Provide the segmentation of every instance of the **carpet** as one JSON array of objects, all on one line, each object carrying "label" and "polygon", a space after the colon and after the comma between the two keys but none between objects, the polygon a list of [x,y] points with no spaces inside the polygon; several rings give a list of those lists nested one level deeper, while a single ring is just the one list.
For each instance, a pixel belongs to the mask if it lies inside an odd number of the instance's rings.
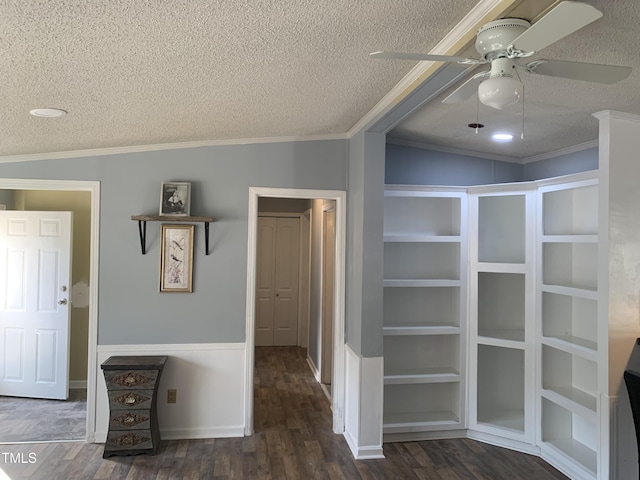
[{"label": "carpet", "polygon": [[68,440],[84,440],[86,435],[86,389],[71,389],[68,401],[49,400],[0,396],[0,443],[34,442]]}]

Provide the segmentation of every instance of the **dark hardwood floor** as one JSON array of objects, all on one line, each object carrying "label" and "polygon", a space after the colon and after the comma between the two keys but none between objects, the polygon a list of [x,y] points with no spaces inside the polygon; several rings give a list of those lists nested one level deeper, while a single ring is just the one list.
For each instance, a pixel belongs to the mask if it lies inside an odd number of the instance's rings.
[{"label": "dark hardwood floor", "polygon": [[6,480],[3,473],[10,479],[78,480],[225,479],[345,479],[488,480],[515,479],[542,480],[567,478],[538,458],[466,439],[384,444],[385,460],[354,461],[343,436],[332,434],[329,402],[309,371],[303,349],[284,347],[261,347],[256,349],[255,407],[255,436],[242,438],[172,441],[163,441],[157,456],[114,457],[102,459],[103,445],[79,443],[0,445],[0,480]]}]

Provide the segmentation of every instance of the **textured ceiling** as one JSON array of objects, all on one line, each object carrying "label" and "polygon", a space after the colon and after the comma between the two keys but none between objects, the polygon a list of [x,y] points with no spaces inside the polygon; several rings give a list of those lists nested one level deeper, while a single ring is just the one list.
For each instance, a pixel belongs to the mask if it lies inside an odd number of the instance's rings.
[{"label": "textured ceiling", "polygon": [[[506,156],[517,161],[525,161],[531,157],[598,140],[598,120],[591,115],[606,108],[640,115],[640,52],[637,31],[640,20],[640,2],[617,0],[588,0],[593,5],[605,14],[602,18],[539,52],[533,57],[632,66],[633,71],[630,77],[615,85],[602,85],[523,73],[521,77],[525,86],[524,121],[525,140],[519,140],[522,129],[522,103],[499,111],[480,105],[479,121],[486,126],[477,134],[466,125],[476,121],[477,107],[477,95],[460,104],[442,104],[441,102],[457,85],[450,88],[404,121],[390,133],[388,137],[426,144],[464,149],[475,152]],[[488,138],[495,130],[509,130],[517,139],[508,144],[496,144]],[[472,73],[488,70],[487,66],[479,66]]]},{"label": "textured ceiling", "polygon": [[[530,19],[556,0],[295,0],[54,0],[3,0],[0,4],[0,156],[10,160],[14,155],[201,141],[207,142],[276,137],[343,136],[382,103],[392,104],[396,100],[385,96],[416,66],[413,62],[369,59],[368,52],[379,50],[429,52],[472,10],[514,5],[515,15]],[[476,97],[461,104],[443,106],[437,98],[395,128],[389,137],[413,142],[459,148],[518,160],[597,139],[597,121],[590,114],[606,108],[640,114],[640,57],[636,32],[640,21],[640,2],[616,0],[587,0],[605,13],[605,17],[540,52],[541,57],[628,65],[634,67],[631,77],[612,87],[526,74],[525,140],[499,146],[487,140],[489,132],[498,127],[511,127],[519,136],[522,121],[519,106],[500,112],[482,106],[479,120],[488,126],[477,135],[465,125],[476,120]],[[69,111],[67,116],[54,120],[35,118],[27,113],[35,107],[57,107]]]},{"label": "textured ceiling", "polygon": [[[272,0],[55,0],[3,0],[0,4],[0,156],[167,143],[267,137],[318,135],[343,135],[371,110],[414,66],[406,63],[389,64],[370,60],[368,52],[383,49],[430,51],[477,3],[473,0]],[[69,111],[67,116],[54,120],[31,117],[28,112],[35,107],[56,107]]]}]

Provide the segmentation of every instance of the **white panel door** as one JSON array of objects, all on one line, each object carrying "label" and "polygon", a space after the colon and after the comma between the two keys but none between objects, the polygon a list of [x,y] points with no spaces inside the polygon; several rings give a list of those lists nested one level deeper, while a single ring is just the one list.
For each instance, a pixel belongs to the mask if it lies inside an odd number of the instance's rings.
[{"label": "white panel door", "polygon": [[276,217],[258,217],[257,266],[256,284],[255,341],[255,346],[269,346],[273,345],[274,306],[275,288]]},{"label": "white panel door", "polygon": [[258,217],[258,223],[256,305],[256,325],[255,346],[274,346],[297,345],[298,314],[299,244],[300,229],[298,218],[275,217]]},{"label": "white panel door", "polygon": [[274,312],[274,339],[273,344],[279,346],[297,346],[298,326],[299,244],[300,237],[299,218],[277,218],[276,254],[275,263],[275,289]]},{"label": "white panel door", "polygon": [[0,216],[0,395],[56,399],[68,399],[69,332],[70,328],[69,287],[71,267],[72,212],[61,212],[1,211]]}]

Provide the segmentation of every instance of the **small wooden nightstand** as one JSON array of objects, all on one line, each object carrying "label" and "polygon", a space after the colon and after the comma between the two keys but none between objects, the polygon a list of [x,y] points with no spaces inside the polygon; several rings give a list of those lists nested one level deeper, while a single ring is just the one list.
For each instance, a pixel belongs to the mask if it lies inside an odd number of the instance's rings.
[{"label": "small wooden nightstand", "polygon": [[168,357],[164,356],[112,356],[101,365],[104,374],[109,400],[110,415],[108,432],[104,450],[103,458],[115,455],[134,455],[142,453],[155,454],[160,444],[160,436],[159,432],[156,407],[158,386],[161,374]]}]

